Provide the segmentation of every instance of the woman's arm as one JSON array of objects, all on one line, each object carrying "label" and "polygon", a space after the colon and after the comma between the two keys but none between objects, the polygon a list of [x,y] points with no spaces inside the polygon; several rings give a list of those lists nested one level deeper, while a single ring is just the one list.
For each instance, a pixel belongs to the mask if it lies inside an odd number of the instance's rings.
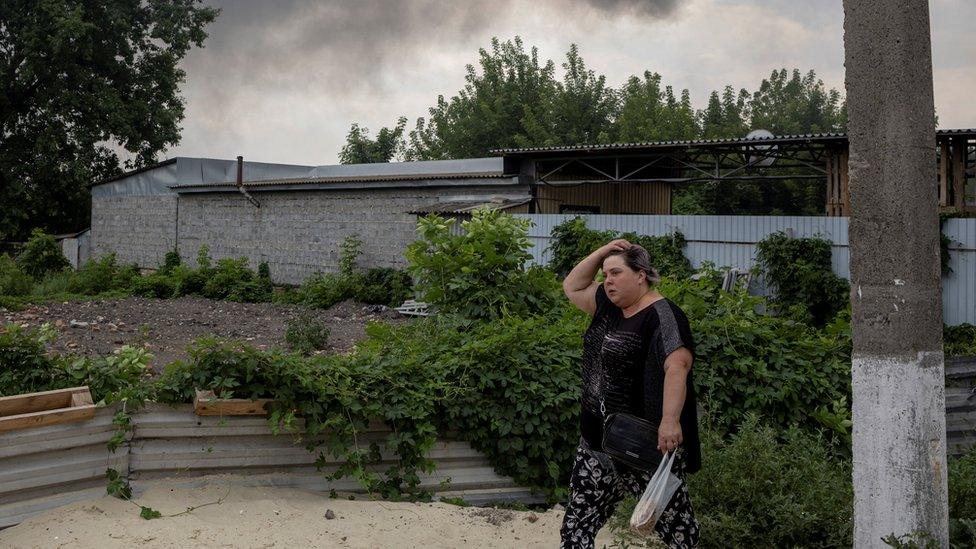
[{"label": "woman's arm", "polygon": [[591,316],[595,315],[596,305],[595,293],[599,285],[594,279],[604,260],[610,252],[616,249],[627,250],[631,245],[626,239],[617,239],[597,249],[575,266],[565,278],[562,285],[566,295],[573,304]]},{"label": "woman's arm", "polygon": [[670,354],[666,359],[663,367],[665,371],[663,411],[662,420],[658,430],[659,437],[658,449],[665,453],[675,448],[683,442],[683,435],[680,423],[680,415],[684,405],[686,396],[686,382],[687,376],[692,366],[693,355],[687,348],[681,347]]}]

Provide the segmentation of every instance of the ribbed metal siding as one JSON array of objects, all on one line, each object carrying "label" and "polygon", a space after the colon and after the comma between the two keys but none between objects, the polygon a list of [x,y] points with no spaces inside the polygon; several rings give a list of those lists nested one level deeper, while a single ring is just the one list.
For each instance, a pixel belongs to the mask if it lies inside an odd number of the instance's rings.
[{"label": "ribbed metal siding", "polygon": [[[833,242],[832,266],[834,273],[849,280],[850,252],[848,238],[848,217],[740,216],[609,215],[583,215],[591,229],[630,232],[646,235],[666,235],[678,229],[688,241],[685,253],[695,268],[708,260],[721,267],[751,268],[755,263],[756,243],[774,232],[792,230],[795,237],[821,236]],[[943,280],[943,317],[946,324],[976,323],[976,219],[951,219],[945,224],[944,231],[954,242],[950,248],[952,273]],[[554,226],[576,216],[555,214],[521,214],[536,224],[529,232],[534,262],[545,264],[551,259],[548,250],[551,231]]]},{"label": "ribbed metal siding", "polygon": [[950,245],[950,267],[952,271],[943,281],[943,292],[944,316],[946,324],[959,324],[965,322],[976,325],[976,219],[950,219],[943,225],[943,232],[953,241]]},{"label": "ribbed metal siding", "polygon": [[[168,406],[151,403],[133,414],[130,441],[110,454],[105,444],[117,430],[111,422],[117,407],[100,408],[90,421],[14,431],[0,435],[0,528],[10,526],[51,509],[71,503],[105,496],[107,482],[104,471],[110,467],[127,474],[136,495],[148,488],[150,480],[162,478],[184,479],[187,487],[207,482],[198,477],[215,474],[230,475],[221,479],[233,485],[294,487],[327,493],[331,490],[362,492],[362,487],[354,478],[329,481],[324,477],[340,464],[330,456],[321,472],[314,465],[317,456],[288,434],[273,435],[264,417],[197,417],[190,405]],[[461,440],[439,439],[428,455],[437,463],[434,473],[421,475],[422,487],[444,496],[459,496],[476,505],[492,501],[540,502],[541,498],[529,489],[515,485],[514,480],[496,473],[483,455]],[[389,429],[377,423],[359,437],[360,443],[380,442],[381,448]],[[395,457],[384,451],[384,461],[374,469],[384,471]]]},{"label": "ribbed metal siding", "polygon": [[598,184],[568,185],[564,186],[538,186],[537,191],[537,210],[543,214],[558,214],[562,205],[599,207],[601,214],[616,214],[623,212],[654,214],[662,214],[670,211],[670,187],[663,183],[602,183]]},{"label": "ribbed metal siding", "polygon": [[77,501],[100,497],[105,494],[106,479],[105,470],[110,467],[125,473],[128,469],[128,454],[122,447],[113,454],[108,451],[106,445],[117,429],[111,424],[116,408],[100,408],[92,419],[82,422],[10,431],[0,435],[0,528],[11,526],[41,512]]}]

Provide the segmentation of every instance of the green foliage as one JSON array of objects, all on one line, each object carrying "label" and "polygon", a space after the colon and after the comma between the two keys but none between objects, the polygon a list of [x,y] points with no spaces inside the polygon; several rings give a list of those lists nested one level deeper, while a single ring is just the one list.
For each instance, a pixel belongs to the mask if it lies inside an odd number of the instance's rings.
[{"label": "green foliage", "polygon": [[409,274],[401,270],[390,268],[370,268],[358,280],[358,285],[354,290],[355,299],[363,303],[397,306],[401,304],[412,295],[412,281]]},{"label": "green foliage", "polygon": [[328,308],[352,296],[355,289],[349,278],[333,273],[317,273],[305,279],[298,291],[300,302],[308,306],[318,308]]},{"label": "green foliage", "polygon": [[689,477],[689,489],[694,495],[697,515],[702,527],[702,547],[850,547],[852,542],[853,498],[850,461],[829,458],[825,440],[793,429],[785,431],[764,425],[754,416],[750,416],[742,424],[737,434],[724,443],[716,433],[706,433],[701,471]]},{"label": "green foliage", "polygon": [[700,401],[710,413],[711,419],[720,430],[733,430],[752,412],[771,424],[785,428],[795,425],[811,429],[821,426],[814,415],[818,409],[844,399],[850,403],[850,360],[851,344],[848,321],[843,317],[822,331],[788,317],[771,316],[759,313],[764,303],[763,298],[749,295],[742,287],[730,292],[722,291],[715,271],[697,280],[664,279],[659,288],[661,293],[677,303],[689,317],[696,344],[696,358],[693,373]]},{"label": "green foliage", "polygon": [[148,372],[148,363],[151,357],[144,349],[124,346],[111,355],[93,358],[50,355],[45,352],[45,345],[55,340],[56,332],[51,326],[46,324],[34,329],[25,329],[15,324],[7,324],[0,332],[0,396],[5,396],[87,385],[90,389],[94,400],[110,402],[124,398],[139,398],[145,388],[143,383]]},{"label": "green foliage", "polygon": [[125,478],[121,476],[117,470],[110,468],[106,469],[106,476],[109,482],[108,483],[106,489],[107,494],[120,499],[126,500],[130,500],[132,496],[131,486]]},{"label": "green foliage", "polygon": [[156,272],[155,274],[143,277],[139,277],[133,280],[131,291],[132,295],[144,297],[164,299],[173,297],[176,291],[177,280],[170,276],[167,276]]},{"label": "green foliage", "polygon": [[178,250],[174,249],[167,252],[164,257],[164,262],[159,271],[162,274],[168,274],[178,267],[182,264],[182,260]]},{"label": "green foliage", "polygon": [[564,316],[504,317],[473,327],[442,360],[447,370],[448,378],[463,392],[446,403],[446,425],[453,427],[478,450],[485,454],[496,470],[513,478],[520,484],[540,488],[552,499],[561,499],[568,495],[566,491],[573,454],[579,437],[578,426],[580,390],[579,362],[581,358],[580,336],[587,317],[577,311],[567,311]]},{"label": "green foliage", "polygon": [[88,226],[90,207],[87,184],[120,172],[117,146],[136,158],[125,167],[141,167],[153,163],[157,154],[178,142],[185,104],[178,91],[185,75],[178,65],[193,46],[201,47],[206,36],[203,28],[215,19],[219,11],[192,1],[169,2],[104,2],[9,0],[0,3],[0,18],[4,29],[0,36],[0,88],[4,102],[0,112],[0,230],[0,240],[24,238],[30,225],[38,225],[59,233]]},{"label": "green foliage", "polygon": [[304,354],[310,354],[318,350],[327,349],[330,331],[324,322],[306,310],[296,318],[286,321],[285,340],[292,350]]},{"label": "green foliage", "polygon": [[635,76],[629,77],[619,93],[620,110],[614,121],[615,142],[634,142],[696,139],[700,133],[688,90],[684,88],[677,97],[671,85],[661,89],[661,75],[645,71],[642,79]]},{"label": "green foliage", "polygon": [[625,238],[644,247],[649,253],[652,266],[656,268],[662,276],[682,278],[691,275],[691,264],[682,252],[687,242],[679,231],[666,236],[647,236],[630,233],[620,233],[613,231],[598,231],[587,228],[585,220],[577,216],[555,226],[551,232],[552,242],[549,248],[551,256],[549,267],[564,278],[574,266],[599,247],[616,238]]},{"label": "green foliage", "polygon": [[555,92],[554,65],[552,61],[540,63],[536,47],[527,52],[520,37],[504,42],[492,37],[490,49],[479,49],[478,71],[473,65],[467,65],[464,88],[448,100],[441,96],[437,100],[437,104],[429,109],[429,117],[418,119],[414,130],[410,132],[410,143],[406,156],[408,160],[423,160],[484,157],[493,148],[515,147],[533,144],[527,135],[526,120],[543,120],[543,106]]},{"label": "green foliage", "polygon": [[532,257],[527,251],[530,245],[526,236],[529,222],[497,211],[479,209],[474,212],[472,218],[462,223],[463,235],[453,235],[449,226],[454,222],[432,215],[418,221],[420,238],[406,249],[405,255],[410,264],[409,270],[416,280],[422,299],[443,313],[456,313],[467,319],[493,319],[508,314],[520,315],[542,313],[552,308],[560,298],[558,284],[550,272],[535,267],[525,270],[524,263]]},{"label": "green foliage", "polygon": [[944,326],[943,335],[943,346],[946,357],[965,356],[976,356],[976,326],[966,323],[955,326]]},{"label": "green foliage", "polygon": [[352,277],[355,271],[358,257],[362,254],[362,248],[363,242],[357,235],[352,235],[345,238],[340,246],[339,274],[344,277]]},{"label": "green foliage", "polygon": [[0,296],[25,296],[31,293],[34,283],[32,278],[20,268],[16,262],[7,253],[0,255]]},{"label": "green foliage", "polygon": [[950,541],[960,547],[976,547],[976,449],[972,449],[965,456],[949,460],[949,493],[948,498],[950,522]]},{"label": "green foliage", "polygon": [[35,280],[40,280],[46,275],[70,268],[70,264],[63,254],[60,247],[52,235],[46,233],[41,229],[36,228],[31,231],[31,235],[25,246],[18,255],[16,259],[17,264],[22,271],[30,276]]},{"label": "green foliage", "polygon": [[406,117],[400,117],[393,128],[382,127],[374,140],[369,137],[369,129],[353,123],[347,135],[346,140],[338,156],[340,164],[383,163],[402,158],[405,150],[404,130],[407,121]]},{"label": "green foliage", "polygon": [[[816,435],[794,430],[781,431],[762,424],[754,415],[743,423],[739,434],[726,438],[715,431],[702,432],[703,469],[687,478],[696,516],[701,526],[700,548],[751,547],[850,547],[852,543],[853,521],[853,497],[850,460],[829,457],[823,440]],[[644,545],[626,528],[636,500],[631,496],[620,505],[610,523],[616,539],[622,545]]]},{"label": "green foliage", "polygon": [[84,295],[95,295],[114,290],[127,290],[131,288],[134,282],[139,276],[138,268],[134,265],[126,266],[118,266],[114,252],[97,259],[92,259],[68,279],[65,290],[69,293]]},{"label": "green foliage", "polygon": [[799,319],[811,322],[818,327],[827,324],[842,310],[848,307],[850,287],[847,281],[833,273],[831,266],[831,242],[821,238],[792,238],[781,231],[770,235],[757,244],[757,263],[770,284],[777,292],[773,302],[780,312],[793,314],[799,311]]}]

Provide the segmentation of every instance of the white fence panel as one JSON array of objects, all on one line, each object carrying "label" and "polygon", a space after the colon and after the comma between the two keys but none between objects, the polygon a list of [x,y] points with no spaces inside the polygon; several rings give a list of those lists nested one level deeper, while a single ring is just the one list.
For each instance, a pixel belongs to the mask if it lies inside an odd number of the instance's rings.
[{"label": "white fence panel", "polygon": [[[695,268],[707,260],[721,267],[751,268],[755,265],[756,244],[774,232],[787,231],[798,237],[819,236],[833,242],[832,267],[834,272],[843,278],[850,279],[850,254],[848,238],[848,217],[770,216],[688,216],[666,215],[580,215],[591,229],[638,233],[643,235],[660,236],[679,231],[687,238],[686,255]],[[943,278],[943,317],[946,324],[976,323],[976,219],[951,219],[946,222],[943,231],[952,241],[950,249],[952,273]],[[577,216],[573,214],[515,214],[534,222],[528,236],[534,247],[531,251],[534,263],[546,264],[552,259],[548,249],[552,227]]]}]

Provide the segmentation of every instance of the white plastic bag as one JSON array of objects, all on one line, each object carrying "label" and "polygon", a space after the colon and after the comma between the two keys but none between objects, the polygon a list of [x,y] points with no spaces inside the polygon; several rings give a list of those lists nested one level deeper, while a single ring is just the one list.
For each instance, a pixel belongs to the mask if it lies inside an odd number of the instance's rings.
[{"label": "white plastic bag", "polygon": [[671,468],[674,461],[674,451],[665,455],[638,502],[630,519],[630,527],[633,532],[643,536],[649,535],[654,529],[655,525],[664,511],[682,482],[678,477],[671,472]]}]

